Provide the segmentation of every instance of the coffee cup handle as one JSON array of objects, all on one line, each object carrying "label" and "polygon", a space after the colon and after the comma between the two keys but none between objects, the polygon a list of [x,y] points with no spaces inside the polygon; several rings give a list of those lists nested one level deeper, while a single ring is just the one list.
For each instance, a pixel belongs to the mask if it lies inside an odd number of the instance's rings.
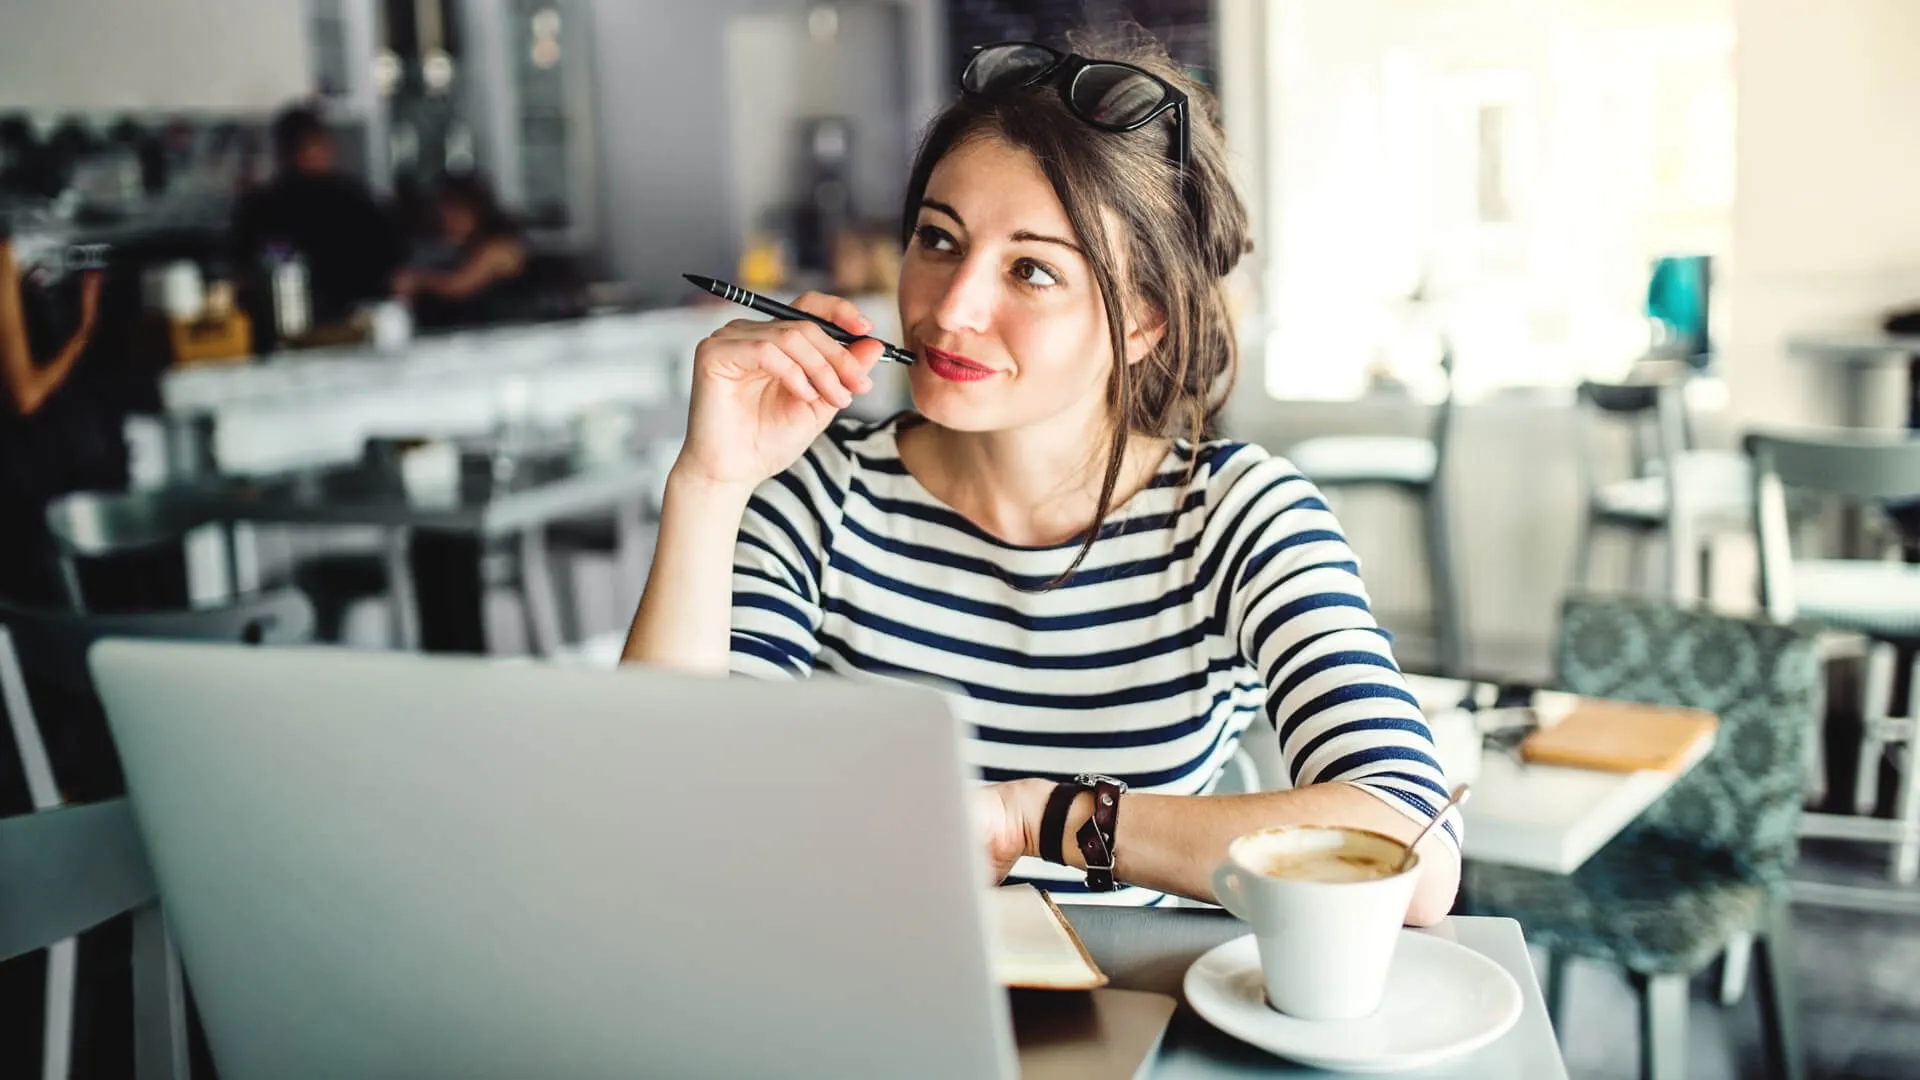
[{"label": "coffee cup handle", "polygon": [[1251,921],[1241,893],[1241,875],[1231,862],[1224,862],[1215,868],[1212,875],[1212,885],[1217,902],[1230,913],[1243,920]]}]

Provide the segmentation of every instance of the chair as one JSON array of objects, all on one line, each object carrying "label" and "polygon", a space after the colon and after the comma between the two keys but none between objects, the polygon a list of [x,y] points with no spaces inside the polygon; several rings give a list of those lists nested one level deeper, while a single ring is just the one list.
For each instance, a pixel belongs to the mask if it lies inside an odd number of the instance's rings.
[{"label": "chair", "polygon": [[124,912],[134,911],[135,1051],[140,1076],[185,1076],[184,1007],[177,966],[154,903],[154,890],[122,794],[125,786],[85,657],[93,642],[105,637],[149,637],[287,645],[311,640],[314,614],[304,595],[288,588],[219,609],[111,615],[31,611],[0,603],[0,694],[34,812],[0,819],[0,961],[42,948],[48,948],[45,1074],[62,1076],[72,1043],[72,1007],[79,970],[76,934]]},{"label": "chair", "polygon": [[1685,1073],[1688,980],[1730,947],[1738,953],[1751,935],[1759,966],[1763,1031],[1776,1076],[1805,1078],[1793,968],[1788,874],[1796,857],[1804,754],[1817,723],[1821,691],[1814,635],[1793,627],[1690,611],[1645,598],[1575,598],[1565,604],[1558,648],[1559,683],[1564,690],[1612,699],[1711,709],[1721,721],[1715,748],[1634,823],[1571,875],[1468,862],[1463,875],[1462,911],[1517,918],[1530,941],[1550,953],[1545,986],[1555,1027],[1562,1026],[1569,961],[1580,956],[1627,968],[1641,996],[1642,1075],[1649,1080],[1675,1080]]},{"label": "chair", "polygon": [[1762,603],[1770,616],[1781,621],[1797,618],[1865,636],[1870,642],[1863,695],[1863,727],[1856,792],[1856,813],[1869,816],[1877,805],[1880,762],[1890,744],[1900,746],[1906,759],[1892,822],[1863,821],[1842,815],[1810,814],[1806,833],[1889,843],[1894,849],[1890,875],[1900,884],[1912,884],[1920,874],[1920,769],[1915,760],[1915,731],[1920,718],[1911,690],[1920,680],[1920,664],[1914,665],[1905,715],[1895,715],[1896,659],[1920,649],[1920,565],[1889,561],[1795,558],[1787,507],[1790,488],[1862,503],[1910,502],[1920,497],[1920,437],[1836,433],[1822,436],[1748,435],[1745,444],[1754,461]]},{"label": "chair", "polygon": [[[147,577],[161,568],[155,557],[166,561],[174,577],[184,572],[187,535],[207,526],[220,527],[229,595],[234,595],[241,578],[232,524],[180,493],[163,491],[137,492],[82,491],[60,496],[46,506],[46,523],[58,553],[63,583],[73,610],[80,613],[99,606],[97,597],[90,602],[82,579],[89,564],[138,560],[135,572]],[[108,606],[175,607],[187,602],[183,577],[178,587],[153,596],[150,583],[142,583],[136,590],[144,594],[130,605],[126,596],[115,597]]]},{"label": "chair", "polygon": [[1404,492],[1419,501],[1422,509],[1426,558],[1436,632],[1439,674],[1465,678],[1469,665],[1465,615],[1452,548],[1452,533],[1444,479],[1454,412],[1451,353],[1443,354],[1442,367],[1448,378],[1447,394],[1435,411],[1430,437],[1341,435],[1308,439],[1289,447],[1285,456],[1308,478],[1323,489],[1358,488],[1385,488]]},{"label": "chair", "polygon": [[[1750,464],[1738,453],[1695,449],[1682,398],[1683,385],[1671,382],[1628,384],[1582,383],[1577,391],[1582,427],[1578,450],[1587,493],[1587,509],[1574,571],[1575,588],[1591,588],[1592,553],[1601,528],[1629,532],[1639,544],[1664,532],[1666,539],[1666,595],[1675,603],[1686,604],[1706,597],[1711,584],[1710,541],[1715,535],[1746,534],[1751,527]],[[1632,443],[1632,470],[1629,478],[1602,482],[1594,444],[1606,420],[1627,425]],[[1635,578],[1642,561],[1635,557]]]}]

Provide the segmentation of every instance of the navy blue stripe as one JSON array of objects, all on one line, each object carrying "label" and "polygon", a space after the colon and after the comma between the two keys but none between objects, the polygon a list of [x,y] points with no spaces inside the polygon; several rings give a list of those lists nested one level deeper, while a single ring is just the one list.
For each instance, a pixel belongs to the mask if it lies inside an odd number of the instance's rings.
[{"label": "navy blue stripe", "polygon": [[1327,743],[1342,736],[1391,730],[1406,732],[1425,740],[1431,740],[1431,732],[1423,720],[1392,717],[1370,717],[1337,724],[1325,731],[1317,734],[1289,756],[1291,760],[1308,761]]},{"label": "navy blue stripe", "polygon": [[820,577],[820,562],[809,543],[789,520],[769,502],[759,494],[750,498],[747,510],[782,531],[787,537],[805,564],[807,572],[804,578],[806,598],[811,601],[815,599],[814,588]]},{"label": "navy blue stripe", "polygon": [[806,613],[779,596],[751,593],[742,594],[736,593],[732,602],[735,609],[745,608],[763,610],[780,616],[790,621],[809,638],[813,635],[814,629]]},{"label": "navy blue stripe", "polygon": [[[1394,745],[1384,745],[1357,750],[1338,759],[1319,771],[1313,781],[1317,783],[1343,779],[1353,770],[1388,761],[1409,761],[1430,766],[1436,775],[1441,771],[1431,755],[1417,748]],[[1289,772],[1295,786],[1303,786],[1298,770],[1300,761],[1290,761]],[[1354,777],[1359,781],[1367,777]]]},{"label": "navy blue stripe", "polygon": [[[791,581],[782,579],[773,574],[758,567],[737,562],[733,568],[733,573],[738,576],[742,576],[763,581],[774,586],[786,594],[793,595],[795,591]],[[765,551],[765,545],[755,543]],[[738,596],[738,588],[734,592]]]},{"label": "navy blue stripe", "polygon": [[906,667],[862,653],[837,636],[823,632],[819,635],[820,645],[832,649],[857,670],[875,675],[915,677],[933,675],[959,690],[971,699],[1024,707],[1059,710],[1091,710],[1112,708],[1167,700],[1206,689],[1213,674],[1238,668],[1241,664],[1237,658],[1219,659],[1210,662],[1204,670],[1186,672],[1161,682],[1091,694],[1061,694],[1028,692],[961,680],[948,673],[933,673]]},{"label": "navy blue stripe", "polygon": [[957,638],[879,615],[836,596],[827,599],[826,612],[844,617],[849,622],[885,636],[964,657],[1021,668],[1043,670],[1096,670],[1138,663],[1199,646],[1205,639],[1204,627],[1188,626],[1157,639],[1126,647],[1085,654],[1051,655],[995,646],[976,641]]},{"label": "navy blue stripe", "polygon": [[745,632],[735,631],[730,636],[730,653],[758,658],[797,675],[805,675],[808,668],[766,639]]},{"label": "navy blue stripe", "polygon": [[807,575],[767,541],[743,528],[738,535],[738,543],[757,549],[767,554],[787,572],[790,580],[780,584],[785,588],[798,593],[810,603],[816,602],[814,579]]},{"label": "navy blue stripe", "polygon": [[1285,679],[1271,689],[1267,698],[1274,708],[1309,678],[1337,667],[1352,665],[1376,666],[1398,674],[1399,669],[1390,656],[1377,652],[1362,650],[1341,650],[1313,658],[1289,673]]},{"label": "navy blue stripe", "polygon": [[[1190,776],[1217,751],[1222,741],[1232,729],[1234,725],[1223,725],[1210,746],[1187,761],[1173,767],[1145,772],[1108,774],[1124,781],[1131,787],[1157,787]],[[990,767],[982,767],[979,774],[990,783],[1036,776],[1060,782],[1071,780],[1074,773],[1058,773]]]},{"label": "navy blue stripe", "polygon": [[[1411,793],[1394,788],[1364,783],[1364,779],[1354,783],[1364,786],[1369,790],[1390,795],[1421,811],[1426,820],[1431,820],[1434,816],[1435,807]],[[1460,842],[1460,836],[1452,819],[1442,822],[1441,829],[1455,840],[1456,847]]]},{"label": "navy blue stripe", "polygon": [[[1308,720],[1333,707],[1357,701],[1390,699],[1407,703],[1417,710],[1418,703],[1411,693],[1401,687],[1369,682],[1355,682],[1334,687],[1311,699],[1289,715],[1284,722],[1276,724],[1281,746],[1285,747],[1296,731]],[[1270,697],[1270,711],[1277,716],[1278,700]]]},{"label": "navy blue stripe", "polygon": [[[1371,614],[1363,597],[1352,593],[1316,592],[1281,605],[1267,615],[1254,630],[1248,651],[1257,657],[1266,640],[1275,633],[1287,622],[1307,612],[1333,608],[1351,608],[1367,615]],[[1278,672],[1268,672],[1269,677]],[[1358,630],[1365,627],[1351,627]]]},{"label": "navy blue stripe", "polygon": [[1030,632],[1106,627],[1122,622],[1150,617],[1180,606],[1189,600],[1198,587],[1198,582],[1176,588],[1159,598],[1107,609],[1055,616],[1031,615],[1009,606],[978,601],[914,585],[882,574],[852,559],[840,558],[835,565],[851,576],[891,592],[950,610],[993,620]]},{"label": "navy blue stripe", "polygon": [[[1235,686],[1217,693],[1205,709],[1196,716],[1159,728],[1119,731],[1065,732],[1035,731],[974,725],[972,729],[975,738],[996,744],[1056,748],[1119,749],[1168,743],[1203,729],[1215,719],[1215,710],[1243,687]],[[1219,722],[1226,722],[1240,710],[1219,716]]]}]

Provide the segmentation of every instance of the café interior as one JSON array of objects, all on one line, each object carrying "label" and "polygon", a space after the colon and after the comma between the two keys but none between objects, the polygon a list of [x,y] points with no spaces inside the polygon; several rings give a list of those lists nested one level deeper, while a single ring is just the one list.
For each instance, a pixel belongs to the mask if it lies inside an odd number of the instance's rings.
[{"label": "caf\u00e9 interior", "polygon": [[[13,0],[0,27],[0,683],[0,1076],[470,1075],[471,1056],[386,1058],[346,1010],[255,1038],[216,982],[246,971],[203,914],[219,844],[183,835],[156,750],[128,734],[144,708],[131,652],[104,663],[101,641],[224,643],[235,687],[256,685],[253,661],[317,654],[433,685],[536,678],[553,693],[670,695],[628,633],[665,555],[671,478],[693,436],[705,341],[751,311],[687,283],[702,274],[785,303],[808,291],[847,298],[884,341],[906,341],[902,201],[925,125],[956,97],[976,46],[1132,25],[1213,99],[1182,106],[1220,129],[1253,242],[1222,283],[1239,369],[1210,436],[1262,448],[1314,486],[1351,551],[1445,789],[1471,788],[1451,822],[1461,881],[1448,917],[1416,931],[1487,959],[1519,1004],[1495,1026],[1422,1059],[1382,1049],[1421,1024],[1383,1024],[1322,1052],[1311,1034],[1239,1030],[1204,1007],[1197,957],[1247,928],[1201,896],[1109,913],[1070,889],[1054,897],[1113,987],[1170,999],[1143,1049],[1115,1072],[1045,1072],[1028,1058],[1035,990],[1010,991],[1023,1075],[1257,1076],[1417,1067],[1422,1077],[1920,1078],[1920,124],[1920,3],[1875,0],[665,0]],[[793,1051],[760,1072],[783,1021],[701,1034],[702,990],[679,1034],[636,1036],[624,1065],[490,1075],[943,1075],[935,1046],[846,1004],[827,1043],[885,1042],[897,1071]],[[1200,794],[1231,798],[1295,787],[1285,710],[1231,734]],[[882,362],[845,414],[871,424],[917,408],[923,372]],[[459,1025],[540,1046],[625,1037],[478,1006]],[[358,873],[400,873],[330,852],[306,856],[316,896],[275,916],[317,922]],[[263,825],[329,832],[265,781],[244,788]],[[359,1046],[344,1072],[261,1055],[279,1039]],[[412,798],[460,805],[458,735]],[[413,1000],[342,962],[324,974],[397,1011]],[[378,745],[335,762],[342,791],[379,785]],[[850,861],[841,873],[876,891],[921,872]],[[573,815],[625,815],[617,792],[583,783]],[[286,689],[288,714],[326,718],[324,683]],[[812,974],[822,995],[863,977],[851,945],[845,968]],[[1473,997],[1442,970],[1423,1001]],[[600,861],[654,863],[644,837]],[[635,918],[621,933],[649,940],[681,931]],[[630,762],[630,784],[654,784],[667,764]],[[536,719],[543,733],[570,723],[563,700]],[[1563,751],[1577,718],[1599,741]],[[865,947],[906,949],[875,924]],[[529,752],[529,769],[585,767]],[[687,784],[754,787],[726,772]]]}]

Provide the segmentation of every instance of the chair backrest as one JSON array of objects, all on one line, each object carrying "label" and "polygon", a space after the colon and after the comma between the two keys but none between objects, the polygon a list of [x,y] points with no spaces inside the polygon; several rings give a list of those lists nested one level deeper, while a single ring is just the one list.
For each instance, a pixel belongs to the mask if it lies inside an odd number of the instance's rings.
[{"label": "chair backrest", "polygon": [[25,704],[38,719],[36,739],[47,741],[42,754],[69,799],[82,801],[118,795],[124,786],[87,665],[87,654],[94,642],[107,637],[137,637],[279,645],[312,641],[315,615],[303,592],[284,588],[225,607],[203,610],[103,615],[34,611],[0,603],[0,625],[11,648],[0,648],[0,680],[8,689],[7,709],[24,759],[32,756],[18,707]]},{"label": "chair backrest", "polygon": [[1582,382],[1577,389],[1577,400],[1583,415],[1580,448],[1583,462],[1588,471],[1590,489],[1596,477],[1591,444],[1598,421],[1609,420],[1627,425],[1632,442],[1633,475],[1644,475],[1655,461],[1669,468],[1674,458],[1693,447],[1693,435],[1685,407],[1683,383],[1677,379],[1655,382],[1625,383]]},{"label": "chair backrest", "polygon": [[1891,503],[1920,501],[1920,436],[1856,431],[1839,431],[1811,434],[1748,433],[1743,443],[1754,464],[1756,521],[1763,606],[1777,622],[1793,619],[1795,607],[1791,586],[1793,557],[1786,491],[1788,487],[1860,502]]},{"label": "chair backrest", "polygon": [[1564,603],[1557,653],[1558,683],[1566,691],[1615,700],[1706,709],[1720,718],[1716,747],[1622,835],[1651,833],[1724,854],[1746,872],[1775,885],[1784,880],[1796,856],[1806,748],[1818,723],[1822,688],[1815,639],[1804,629],[1770,622],[1721,616],[1642,598],[1574,596]]},{"label": "chair backrest", "polygon": [[47,947],[85,931],[114,916],[145,906],[156,898],[157,888],[127,799],[117,799],[0,818],[0,962]]},{"label": "chair backrest", "polygon": [[236,552],[229,521],[217,515],[208,506],[186,494],[162,490],[145,492],[87,491],[68,493],[49,502],[45,514],[46,525],[60,556],[61,571],[73,610],[87,611],[78,564],[82,560],[105,560],[178,548],[183,561],[187,535],[207,525],[226,525],[229,534],[224,536],[229,584],[237,582]]}]

